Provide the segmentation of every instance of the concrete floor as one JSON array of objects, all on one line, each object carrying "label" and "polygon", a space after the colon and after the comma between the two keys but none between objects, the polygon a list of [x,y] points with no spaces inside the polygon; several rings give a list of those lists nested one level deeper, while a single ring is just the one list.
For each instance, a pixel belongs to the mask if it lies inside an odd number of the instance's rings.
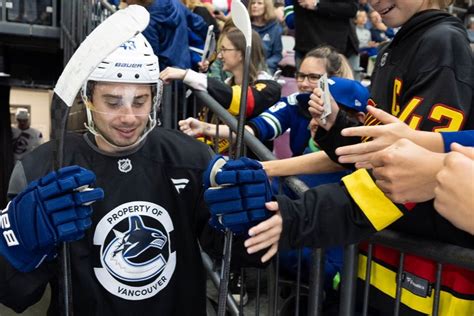
[{"label": "concrete floor", "polygon": [[19,314],[1,304],[0,305],[0,316],[12,316],[16,315],[31,316],[42,316],[46,315],[47,309],[49,305],[50,297],[50,290],[49,286],[48,286],[42,299],[36,304],[27,309],[25,312]]}]

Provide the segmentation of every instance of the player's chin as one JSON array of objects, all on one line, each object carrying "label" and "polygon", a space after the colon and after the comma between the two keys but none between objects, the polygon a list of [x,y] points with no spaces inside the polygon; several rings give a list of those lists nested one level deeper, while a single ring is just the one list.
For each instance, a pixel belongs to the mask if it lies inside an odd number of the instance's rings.
[{"label": "player's chin", "polygon": [[119,147],[124,147],[129,146],[134,144],[138,141],[139,137],[139,134],[137,133],[132,134],[134,135],[128,135],[125,137],[122,135],[116,135],[112,140],[113,144]]}]

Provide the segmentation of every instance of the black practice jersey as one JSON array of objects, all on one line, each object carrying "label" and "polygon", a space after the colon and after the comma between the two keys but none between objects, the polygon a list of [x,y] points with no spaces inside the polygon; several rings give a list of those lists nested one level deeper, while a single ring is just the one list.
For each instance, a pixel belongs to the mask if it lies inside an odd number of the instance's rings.
[{"label": "black practice jersey", "polygon": [[[112,155],[101,152],[87,135],[69,135],[65,140],[65,165],[78,165],[94,171],[97,177],[96,185],[105,191],[105,200],[93,204],[92,226],[83,239],[70,244],[74,309],[75,315],[205,315],[206,274],[202,264],[198,240],[200,236],[206,246],[220,243],[221,235],[207,226],[208,212],[203,200],[202,174],[207,166],[212,154],[207,146],[177,131],[155,128],[147,137],[143,144],[131,152]],[[55,299],[58,295],[56,262],[45,263],[32,273],[19,273],[1,258],[1,270],[4,274],[0,281],[0,301],[17,310],[22,310],[36,301],[43,292],[46,283],[51,282],[53,299],[49,314],[57,314],[57,303]],[[40,147],[16,166],[10,187],[10,194],[18,193],[26,184],[50,171],[50,164],[44,162],[52,161],[52,143]]]}]

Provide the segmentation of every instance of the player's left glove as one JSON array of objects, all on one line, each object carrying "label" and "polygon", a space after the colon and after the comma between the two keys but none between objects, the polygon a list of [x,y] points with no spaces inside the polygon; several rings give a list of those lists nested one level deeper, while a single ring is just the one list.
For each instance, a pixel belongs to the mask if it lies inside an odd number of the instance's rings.
[{"label": "player's left glove", "polygon": [[270,213],[266,210],[265,203],[271,200],[272,195],[271,190],[267,176],[260,163],[254,160],[244,157],[237,160],[228,160],[222,156],[217,155],[210,163],[204,175],[204,184],[206,189],[204,198],[210,210],[211,214],[210,224],[217,229],[224,231],[226,227],[236,234],[240,234],[244,233],[251,227],[269,217]]}]

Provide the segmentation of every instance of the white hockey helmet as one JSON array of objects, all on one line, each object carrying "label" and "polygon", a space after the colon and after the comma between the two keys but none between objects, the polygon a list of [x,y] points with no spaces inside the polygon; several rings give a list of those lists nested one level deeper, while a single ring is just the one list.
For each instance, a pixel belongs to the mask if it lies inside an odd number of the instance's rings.
[{"label": "white hockey helmet", "polygon": [[[151,85],[153,98],[152,105],[152,109],[149,116],[149,121],[142,136],[137,141],[137,143],[141,142],[144,138],[157,124],[157,113],[159,105],[161,101],[162,89],[162,83],[159,77],[160,72],[159,67],[158,58],[154,53],[152,47],[142,34],[138,34],[120,46],[100,63],[84,83],[81,94],[82,98],[86,105],[87,119],[86,128],[92,133],[97,136],[102,136],[96,129],[94,123],[92,113],[94,108],[92,100],[92,93],[94,85],[98,82],[120,83],[147,84]],[[109,142],[110,145],[117,147],[117,146]],[[107,138],[102,137],[107,142]],[[119,149],[127,149],[122,147]]]},{"label": "white hockey helmet", "polygon": [[25,108],[18,108],[16,112],[15,117],[18,120],[28,120],[30,117],[30,115],[27,109]]}]

